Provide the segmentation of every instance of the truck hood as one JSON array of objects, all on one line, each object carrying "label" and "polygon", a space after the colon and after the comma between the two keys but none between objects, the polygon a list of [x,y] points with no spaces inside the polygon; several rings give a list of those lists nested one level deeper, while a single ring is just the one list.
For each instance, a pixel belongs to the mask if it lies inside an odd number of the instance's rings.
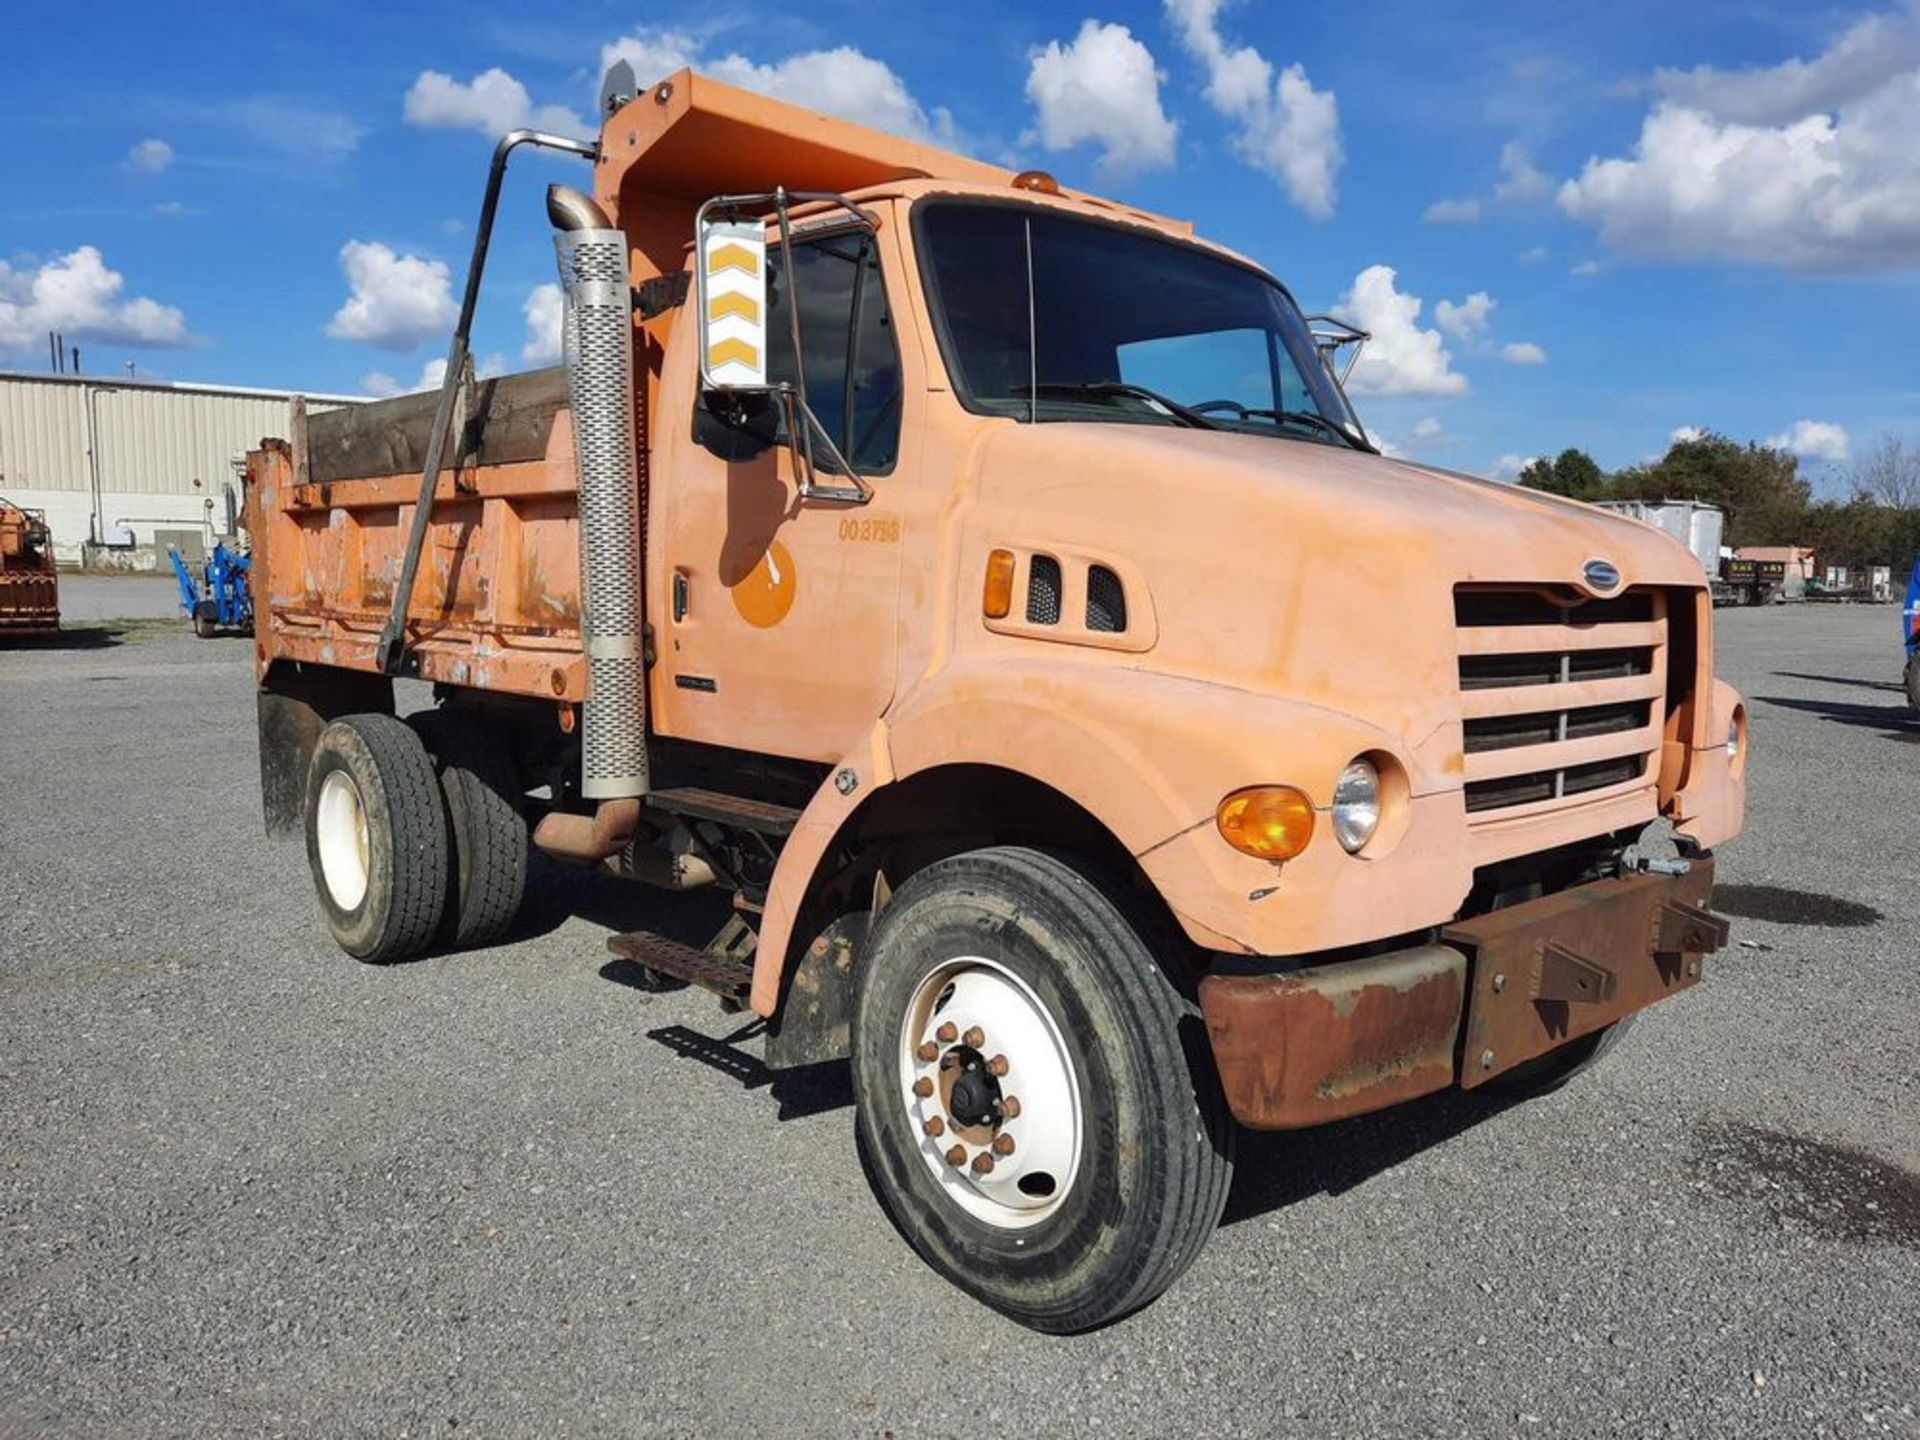
[{"label": "truck hood", "polygon": [[1450,584],[1474,582],[1579,583],[1586,562],[1601,558],[1617,567],[1627,585],[1703,585],[1705,578],[1691,552],[1655,527],[1590,505],[1513,485],[1313,442],[1150,425],[1103,423],[1062,423],[1001,427],[988,447],[987,466],[1047,476],[1045,483],[1097,487],[1109,502],[1155,524],[1177,515],[1181,526],[1216,532],[1222,524],[1250,522],[1264,544],[1291,531],[1296,560],[1307,541],[1323,556],[1391,547],[1405,565],[1430,566]]},{"label": "truck hood", "polygon": [[1291,698],[1365,719],[1421,748],[1436,747],[1434,764],[1458,765],[1458,644],[1454,631],[1454,587],[1482,584],[1585,589],[1583,570],[1596,559],[1617,568],[1624,586],[1703,587],[1706,579],[1690,551],[1651,526],[1583,504],[1499,483],[1311,442],[1146,425],[1071,422],[993,426],[978,452],[978,541],[1117,564],[1148,593],[1127,600],[1152,628],[1136,663],[1148,668]]}]

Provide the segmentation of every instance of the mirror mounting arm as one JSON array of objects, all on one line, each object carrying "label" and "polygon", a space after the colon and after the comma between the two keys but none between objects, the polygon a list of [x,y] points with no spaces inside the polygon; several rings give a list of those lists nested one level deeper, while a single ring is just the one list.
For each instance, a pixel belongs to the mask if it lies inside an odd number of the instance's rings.
[{"label": "mirror mounting arm", "polygon": [[[711,375],[709,346],[703,340],[699,349],[699,376],[702,388],[711,391],[758,391],[771,394],[780,407],[786,431],[798,498],[865,505],[874,498],[874,489],[851,465],[807,401],[805,365],[797,300],[791,293],[796,282],[792,259],[790,204],[825,202],[843,208],[854,224],[873,232],[873,219],[846,196],[833,192],[790,192],[779,186],[769,194],[714,196],[701,205],[695,217],[696,240],[703,236],[712,210],[772,206],[777,222],[782,268],[790,290],[788,310],[795,369],[795,383],[766,383],[750,386],[722,385]],[[700,324],[704,327],[710,316],[704,244],[696,244],[695,273]],[[821,485],[816,464],[816,440],[835,469],[850,481],[849,485]]]}]

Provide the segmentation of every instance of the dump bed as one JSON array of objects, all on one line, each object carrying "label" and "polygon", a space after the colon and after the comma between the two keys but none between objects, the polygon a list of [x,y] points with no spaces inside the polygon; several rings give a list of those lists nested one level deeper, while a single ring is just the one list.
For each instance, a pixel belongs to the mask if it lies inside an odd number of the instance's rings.
[{"label": "dump bed", "polygon": [[[434,681],[567,701],[584,697],[576,490],[564,371],[555,368],[476,382],[457,404],[408,613],[406,674]],[[375,653],[400,577],[437,398],[430,392],[308,416],[297,406],[290,439],[268,441],[248,458],[248,525],[252,538],[260,668],[282,659],[377,673]]]}]

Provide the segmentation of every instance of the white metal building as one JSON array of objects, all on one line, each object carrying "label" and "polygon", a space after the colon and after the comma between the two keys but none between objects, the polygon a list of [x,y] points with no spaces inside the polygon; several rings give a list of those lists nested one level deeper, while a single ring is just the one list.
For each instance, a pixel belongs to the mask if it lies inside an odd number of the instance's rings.
[{"label": "white metal building", "polygon": [[[46,513],[59,561],[78,564],[84,556],[145,568],[164,563],[169,543],[192,555],[230,531],[229,507],[240,504],[237,462],[266,437],[288,437],[292,392],[212,384],[157,382],[109,376],[0,372],[0,496]],[[362,396],[308,395],[311,412],[364,402]]]}]

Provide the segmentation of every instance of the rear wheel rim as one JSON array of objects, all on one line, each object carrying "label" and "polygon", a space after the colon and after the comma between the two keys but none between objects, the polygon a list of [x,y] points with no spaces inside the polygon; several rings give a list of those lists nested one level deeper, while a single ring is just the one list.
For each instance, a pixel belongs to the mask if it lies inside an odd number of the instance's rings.
[{"label": "rear wheel rim", "polygon": [[316,806],[315,827],[322,878],[332,902],[343,911],[351,912],[361,904],[368,890],[370,841],[366,808],[357,785],[345,771],[335,769],[324,778]]},{"label": "rear wheel rim", "polygon": [[1006,967],[983,957],[964,956],[936,965],[916,987],[901,1024],[898,1049],[900,1096],[918,1152],[944,1195],[974,1218],[1001,1229],[1033,1227],[1058,1211],[1072,1189],[1080,1163],[1084,1118],[1077,1074],[1059,1024],[1031,987]]}]

